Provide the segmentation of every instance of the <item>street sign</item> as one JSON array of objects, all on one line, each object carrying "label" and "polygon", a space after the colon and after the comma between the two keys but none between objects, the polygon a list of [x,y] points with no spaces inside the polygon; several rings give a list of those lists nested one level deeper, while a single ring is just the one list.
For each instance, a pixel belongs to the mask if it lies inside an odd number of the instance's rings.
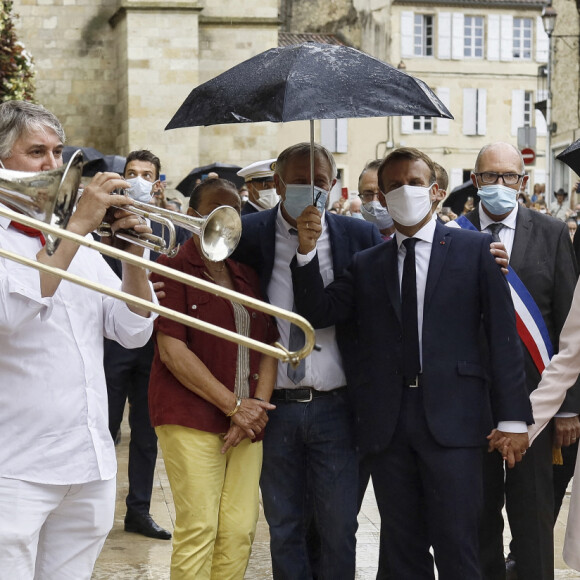
[{"label": "street sign", "polygon": [[534,164],[536,157],[536,155],[533,149],[529,148],[525,148],[521,150],[522,157],[525,165],[530,165]]}]

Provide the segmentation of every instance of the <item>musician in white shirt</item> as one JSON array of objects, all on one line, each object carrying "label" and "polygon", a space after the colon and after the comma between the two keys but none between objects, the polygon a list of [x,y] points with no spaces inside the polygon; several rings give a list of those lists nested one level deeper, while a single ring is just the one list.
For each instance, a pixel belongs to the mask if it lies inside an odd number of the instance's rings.
[{"label": "musician in white shirt", "polygon": [[[106,388],[103,366],[103,336],[116,339],[126,347],[143,346],[151,334],[153,317],[149,312],[5,259],[0,259],[0,439],[0,556],[2,578],[33,579],[88,579],[114,519],[116,461],[113,444],[108,429]],[[40,106],[25,102],[11,101],[0,104],[0,160],[6,169],[35,172],[61,167],[64,131],[54,115]],[[156,300],[144,270],[124,263],[122,283],[98,254],[63,239],[54,254],[49,257],[37,232],[23,229],[6,218],[0,218],[0,247],[149,300]],[[84,236],[97,228],[112,201],[111,191],[129,185],[116,174],[99,173],[86,188],[66,229]],[[141,232],[151,232],[138,217],[118,209],[112,229],[133,228]],[[128,198],[114,195],[116,207],[131,203]],[[126,251],[142,255],[142,248],[127,244]]]}]

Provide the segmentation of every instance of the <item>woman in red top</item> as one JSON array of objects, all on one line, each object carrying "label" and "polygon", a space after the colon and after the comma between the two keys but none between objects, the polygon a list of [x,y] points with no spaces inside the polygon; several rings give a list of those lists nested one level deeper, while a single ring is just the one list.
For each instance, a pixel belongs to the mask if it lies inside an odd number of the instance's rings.
[{"label": "woman in red top", "polygon": [[[267,421],[267,411],[274,408],[269,402],[276,376],[277,360],[209,334],[160,317],[156,322],[156,352],[152,367],[149,391],[150,415],[159,439],[175,503],[176,517],[171,565],[171,580],[199,578],[242,579],[248,563],[258,515],[258,488],[262,458],[261,437]],[[165,282],[165,298],[160,300],[162,305],[263,342],[273,343],[278,337],[275,321],[269,316],[212,294],[153,274],[152,280]],[[181,271],[259,299],[259,282],[254,270],[233,261],[211,262],[201,254],[199,237],[192,236],[173,259],[162,256],[159,262]],[[199,184],[192,193],[188,214],[205,216],[219,206],[228,205],[241,212],[240,198],[233,183],[220,179],[211,179]]]}]

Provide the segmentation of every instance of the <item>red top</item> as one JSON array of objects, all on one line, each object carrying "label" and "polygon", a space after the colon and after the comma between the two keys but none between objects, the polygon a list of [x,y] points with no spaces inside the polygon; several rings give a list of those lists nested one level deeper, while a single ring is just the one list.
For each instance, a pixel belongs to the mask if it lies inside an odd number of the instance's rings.
[{"label": "red top", "polygon": [[[230,421],[221,410],[183,386],[161,361],[156,345],[149,383],[149,406],[152,425],[174,424],[214,433],[224,433],[229,429]],[[238,345],[199,330],[159,317],[155,323],[155,330],[185,342],[216,378],[233,392],[235,381]],[[232,331],[236,331],[233,307],[230,301],[212,294],[153,273],[151,281],[164,281],[166,297],[159,301],[161,305]],[[157,262],[185,273],[210,281],[204,274],[206,269],[192,238],[182,246],[176,257],[161,256]],[[227,260],[235,290],[252,297],[260,298],[258,277],[251,268],[231,260]],[[277,327],[272,317],[246,307],[250,315],[250,337],[269,344],[278,339]],[[257,384],[261,353],[250,349],[250,373],[249,377],[250,397],[254,394]]]}]

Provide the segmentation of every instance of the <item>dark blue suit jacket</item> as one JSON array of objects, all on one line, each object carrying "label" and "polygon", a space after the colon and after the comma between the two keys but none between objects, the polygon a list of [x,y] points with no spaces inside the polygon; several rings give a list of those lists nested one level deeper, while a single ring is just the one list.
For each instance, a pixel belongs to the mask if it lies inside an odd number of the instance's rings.
[{"label": "dark blue suit jacket", "polygon": [[[514,311],[507,283],[489,251],[491,236],[446,227],[436,224],[426,286],[422,339],[423,396],[427,423],[431,433],[440,445],[452,447],[473,447],[483,445],[492,427],[492,407],[497,420],[517,420],[532,423],[531,409],[525,385],[523,355],[516,330]],[[356,255],[346,273],[324,289],[318,270],[317,258],[304,267],[292,265],[296,308],[318,328],[355,320],[358,335],[357,368],[347,379],[354,396],[358,445],[362,454],[378,452],[388,446],[397,425],[403,388],[402,363],[401,301],[399,284],[396,238]],[[482,319],[491,345],[492,376],[488,387],[478,333]]]},{"label": "dark blue suit jacket", "polygon": [[[262,296],[266,301],[268,287],[274,266],[276,222],[278,207],[247,215],[242,217],[242,238],[232,258],[252,266],[256,270],[260,278]],[[326,222],[329,232],[335,278],[346,269],[355,253],[383,242],[377,227],[367,222],[326,212]],[[348,369],[352,364],[351,354],[356,347],[356,339],[353,326],[350,322],[337,325],[336,332],[337,342],[343,359],[343,363],[348,379],[349,373]]]}]

